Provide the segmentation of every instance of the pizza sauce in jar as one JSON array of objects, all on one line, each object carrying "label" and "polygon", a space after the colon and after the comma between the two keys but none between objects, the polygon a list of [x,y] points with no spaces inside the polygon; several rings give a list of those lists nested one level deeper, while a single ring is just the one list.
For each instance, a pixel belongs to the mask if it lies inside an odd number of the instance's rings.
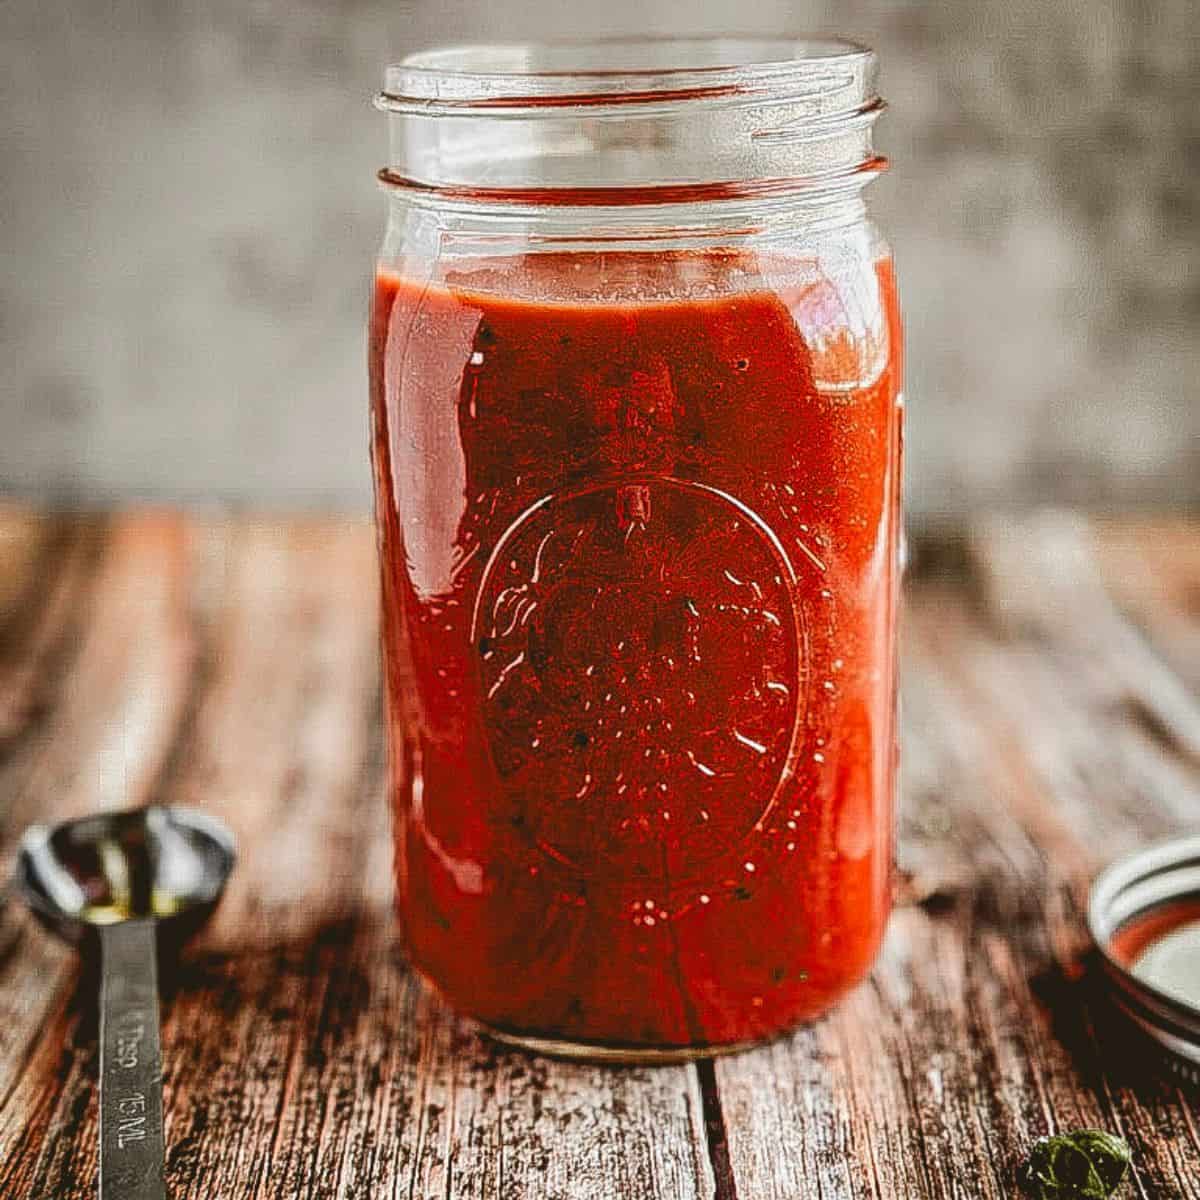
[{"label": "pizza sauce in jar", "polygon": [[[891,261],[883,242],[841,193],[763,217],[768,234],[668,238],[648,248],[629,231],[673,208],[781,206],[779,198],[650,185],[599,197],[579,186],[481,190],[461,183],[422,188],[390,171],[384,177],[407,206],[400,240],[381,257],[372,309],[371,380],[398,911],[412,964],[454,1004],[501,1036],[559,1052],[650,1058],[716,1051],[769,1037],[822,1012],[870,969],[889,909],[895,762],[895,617],[900,456],[899,323]],[[514,203],[560,234],[491,246],[469,225],[481,206],[502,226]],[[561,230],[603,210],[615,234],[563,237]]]}]

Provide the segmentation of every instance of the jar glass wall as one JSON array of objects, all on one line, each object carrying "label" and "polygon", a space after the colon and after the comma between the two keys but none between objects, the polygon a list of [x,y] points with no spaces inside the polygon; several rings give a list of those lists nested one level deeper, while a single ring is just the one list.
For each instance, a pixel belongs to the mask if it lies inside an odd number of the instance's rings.
[{"label": "jar glass wall", "polygon": [[716,1051],[769,1037],[825,1010],[870,968],[888,916],[895,763],[895,624],[900,453],[899,324],[891,255],[863,208],[861,186],[882,166],[869,147],[876,112],[870,53],[842,43],[710,40],[437,51],[391,69],[380,102],[393,122],[389,225],[378,264],[371,328],[372,421],[399,916],[413,965],[455,1005],[500,1035],[556,1051],[652,1059]]}]

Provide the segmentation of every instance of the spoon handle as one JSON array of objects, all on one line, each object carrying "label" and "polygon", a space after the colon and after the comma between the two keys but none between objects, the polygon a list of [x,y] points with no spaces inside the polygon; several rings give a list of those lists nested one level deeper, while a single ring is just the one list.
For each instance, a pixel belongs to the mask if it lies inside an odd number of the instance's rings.
[{"label": "spoon handle", "polygon": [[166,1200],[163,1179],[164,1152],[155,921],[148,919],[133,919],[101,927],[100,1076],[100,1200]]}]

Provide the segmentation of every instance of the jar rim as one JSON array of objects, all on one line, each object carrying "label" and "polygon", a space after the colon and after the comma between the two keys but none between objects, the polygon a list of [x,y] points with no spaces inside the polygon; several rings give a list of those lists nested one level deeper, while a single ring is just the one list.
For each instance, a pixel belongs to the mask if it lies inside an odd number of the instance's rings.
[{"label": "jar rim", "polygon": [[669,34],[511,43],[482,43],[444,46],[413,52],[385,69],[385,85],[375,102],[384,111],[433,113],[598,104],[661,103],[726,97],[753,96],[767,90],[802,91],[809,87],[824,91],[873,68],[875,55],[868,47],[843,37],[782,34],[714,34],[683,37]]}]

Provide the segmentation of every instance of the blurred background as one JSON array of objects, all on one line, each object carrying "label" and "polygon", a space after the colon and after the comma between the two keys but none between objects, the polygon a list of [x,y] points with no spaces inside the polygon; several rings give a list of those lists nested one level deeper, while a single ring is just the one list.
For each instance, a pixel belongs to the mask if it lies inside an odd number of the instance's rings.
[{"label": "blurred background", "polygon": [[434,42],[656,31],[826,31],[864,39],[881,53],[881,90],[893,106],[878,132],[894,171],[873,187],[873,209],[895,246],[908,328],[909,506],[919,520],[1047,500],[1103,507],[1200,506],[1200,41],[1194,0],[847,0],[832,2],[616,0],[351,0],[200,0],[8,0],[0,9],[1,278],[0,491],[63,503],[103,504],[134,499],[365,511],[368,505],[364,323],[372,258],[384,225],[384,202],[372,178],[385,156],[385,119],[369,107],[385,62]]}]

